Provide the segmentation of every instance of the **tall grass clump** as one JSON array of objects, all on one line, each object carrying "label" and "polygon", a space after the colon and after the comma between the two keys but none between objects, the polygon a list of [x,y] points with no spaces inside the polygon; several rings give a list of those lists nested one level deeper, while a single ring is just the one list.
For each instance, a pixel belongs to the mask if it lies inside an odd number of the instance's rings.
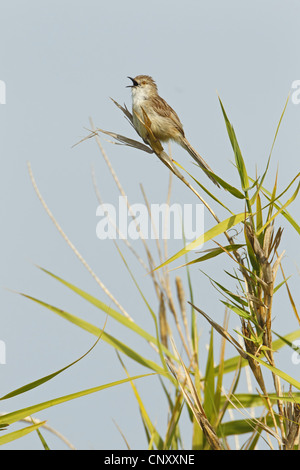
[{"label": "tall grass clump", "polygon": [[[155,299],[146,299],[121,249],[116,245],[120,258],[134,282],[153,323],[152,331],[140,324],[131,312],[127,312],[85,260],[64,232],[49,209],[38,188],[29,165],[31,180],[38,197],[57,229],[108,299],[108,304],[44,268],[40,269],[109,317],[114,319],[146,343],[154,352],[156,360],[151,359],[112,335],[81,318],[27,294],[22,295],[93,335],[100,341],[105,341],[116,350],[126,378],[33,405],[0,416],[0,426],[4,427],[0,439],[2,445],[32,431],[37,431],[44,447],[48,447],[41,430],[46,424],[32,417],[29,425],[15,432],[8,431],[10,425],[49,407],[126,382],[130,384],[138,405],[145,432],[145,449],[178,450],[185,448],[197,450],[225,450],[235,448],[253,450],[259,447],[291,450],[299,448],[300,405],[300,382],[277,365],[280,350],[284,347],[293,349],[293,341],[300,336],[300,329],[295,329],[283,337],[272,327],[279,290],[286,289],[287,297],[285,309],[276,315],[284,315],[286,322],[298,324],[300,319],[283,267],[284,247],[283,229],[296,231],[300,236],[300,226],[288,211],[288,206],[297,198],[300,187],[299,172],[284,189],[280,189],[280,174],[276,174],[272,187],[267,189],[265,182],[268,173],[272,166],[271,156],[287,102],[281,115],[263,175],[249,175],[235,132],[220,99],[221,110],[234,156],[234,168],[239,177],[239,188],[235,187],[217,175],[213,175],[221,187],[213,194],[191,174],[174,161],[151,132],[151,121],[145,112],[142,123],[150,137],[147,143],[96,128],[91,121],[90,133],[84,140],[94,138],[122,197],[127,195],[99,139],[100,132],[108,135],[119,143],[157,156],[170,171],[168,203],[170,199],[172,177],[179,178],[193,194],[196,202],[200,200],[214,220],[213,226],[169,258],[166,242],[157,243],[159,266],[155,261],[155,255],[140,230],[140,239],[145,251],[145,259],[140,256],[128,240],[122,239],[141,265],[154,287]],[[218,311],[224,313],[224,321],[217,323],[215,312],[205,312],[203,306],[194,300],[194,289],[198,279],[192,279],[191,266],[197,264],[208,277],[213,295],[217,291],[221,297]],[[161,415],[165,415],[166,426],[164,431],[158,428],[147,410],[147,404],[138,391],[138,381],[150,375],[150,381],[159,381],[162,396]],[[83,358],[83,356],[63,368],[7,394],[0,399],[6,400],[44,384]],[[210,332],[207,353],[199,351],[200,329],[209,324]],[[132,377],[127,369],[127,358],[145,368],[145,373]],[[113,101],[132,126],[133,120],[130,110]],[[191,443],[185,441],[186,422],[183,418],[186,410],[191,430]],[[218,262],[213,278],[205,268],[213,260]],[[236,319],[241,327],[234,332],[230,327],[229,316]],[[225,191],[232,202],[231,207],[224,204],[220,191]],[[221,270],[226,273],[228,282],[219,280],[218,275]],[[211,246],[200,253],[194,250],[209,242]],[[218,208],[228,213],[224,219],[217,215]],[[128,198],[128,211],[135,220]],[[101,204],[101,199],[94,179],[96,194]],[[229,343],[231,353],[229,357],[225,346]],[[183,276],[187,278],[187,288],[184,287]],[[125,446],[129,447],[124,429]],[[147,197],[142,187],[143,196],[148,205]],[[247,380],[241,380],[245,371]],[[169,271],[178,268],[174,275]],[[247,388],[247,382],[252,384],[251,389]]]}]

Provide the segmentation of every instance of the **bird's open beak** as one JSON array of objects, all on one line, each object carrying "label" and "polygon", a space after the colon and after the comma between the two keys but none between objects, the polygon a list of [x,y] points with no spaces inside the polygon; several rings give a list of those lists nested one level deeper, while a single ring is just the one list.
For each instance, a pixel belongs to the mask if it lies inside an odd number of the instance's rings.
[{"label": "bird's open beak", "polygon": [[133,78],[131,77],[126,77],[128,78],[133,81],[131,82],[134,84],[126,86],[127,87],[134,87],[138,85],[137,81]]}]

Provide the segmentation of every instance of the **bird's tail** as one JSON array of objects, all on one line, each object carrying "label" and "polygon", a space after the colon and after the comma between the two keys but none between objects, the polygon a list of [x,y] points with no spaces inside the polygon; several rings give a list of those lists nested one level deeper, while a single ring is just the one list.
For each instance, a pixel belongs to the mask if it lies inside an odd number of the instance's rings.
[{"label": "bird's tail", "polygon": [[[194,148],[193,148],[185,137],[182,137],[182,139],[180,139],[180,144],[194,159],[199,165],[202,169],[207,170],[211,172],[213,172],[212,170],[202,157],[198,154]],[[206,173],[207,175],[213,182],[216,186],[220,187],[217,181],[210,174]]]}]

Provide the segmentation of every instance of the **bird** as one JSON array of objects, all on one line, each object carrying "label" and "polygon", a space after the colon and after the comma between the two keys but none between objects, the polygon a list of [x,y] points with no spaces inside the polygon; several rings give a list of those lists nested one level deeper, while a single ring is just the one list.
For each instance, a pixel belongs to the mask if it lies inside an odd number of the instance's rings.
[{"label": "bird", "polygon": [[[202,169],[207,170],[213,173],[212,169],[192,146],[186,138],[184,133],[183,126],[177,114],[167,102],[163,98],[159,96],[157,85],[151,76],[147,75],[137,75],[135,78],[127,77],[132,81],[132,85],[126,87],[131,88],[132,96],[132,104],[133,124],[136,130],[145,142],[149,143],[147,136],[148,132],[141,122],[144,122],[144,112],[147,115],[151,123],[151,130],[155,138],[162,142],[166,142],[170,140],[174,141],[187,151]],[[213,183],[219,187],[219,185],[215,178],[210,174],[206,173]]]}]

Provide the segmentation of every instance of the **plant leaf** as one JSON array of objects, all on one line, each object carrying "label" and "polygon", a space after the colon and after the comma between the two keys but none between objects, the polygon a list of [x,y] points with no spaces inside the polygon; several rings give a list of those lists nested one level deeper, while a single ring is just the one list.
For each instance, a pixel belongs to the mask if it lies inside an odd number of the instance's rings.
[{"label": "plant leaf", "polygon": [[8,413],[4,414],[0,416],[0,425],[3,423],[7,424],[11,424],[33,414],[50,407],[55,406],[68,401],[88,395],[102,390],[134,380],[144,377],[155,375],[153,372],[149,374],[144,374],[120,380],[99,386],[91,388],[56,398],[37,404],[21,409]]},{"label": "plant leaf", "polygon": [[86,353],[76,360],[69,364],[63,368],[53,373],[46,376],[35,381],[25,385],[7,394],[0,398],[0,400],[8,399],[18,395],[24,393],[37,387],[52,379],[56,376],[68,369],[70,367],[74,365],[82,359],[89,354],[96,345],[100,339],[103,332],[103,329],[96,341],[93,345]]},{"label": "plant leaf", "polygon": [[214,421],[215,410],[214,403],[215,390],[214,381],[214,362],[213,339],[213,328],[211,328],[209,349],[208,351],[208,355],[206,363],[206,368],[204,386],[204,399],[203,406],[208,419],[212,424]]},{"label": "plant leaf", "polygon": [[228,135],[234,152],[236,164],[239,174],[241,181],[242,190],[246,191],[249,187],[249,183],[248,176],[245,165],[239,145],[233,127],[228,118],[221,100],[219,96],[218,98],[221,106],[222,111],[225,121]]},{"label": "plant leaf", "polygon": [[[263,225],[257,233],[259,235],[270,223],[273,220],[287,207],[292,203],[297,196],[300,188],[300,181],[297,186],[296,190],[289,200],[279,209],[278,210],[273,216],[269,218],[267,222]],[[298,174],[297,176],[299,176]]]},{"label": "plant leaf", "polygon": [[[93,305],[97,308],[101,310],[124,326],[128,328],[146,340],[146,341],[151,342],[157,346],[157,338],[150,334],[134,322],[127,318],[122,314],[115,310],[98,299],[72,284],[47,270],[39,266],[37,267],[67,287],[81,297]],[[175,359],[171,352],[161,344],[160,346],[165,354],[175,360]],[[20,294],[31,299],[37,301],[37,300],[25,294]],[[43,306],[47,306],[46,304]]]},{"label": "plant leaf", "polygon": [[[277,351],[282,348],[286,344],[284,340],[283,339],[287,339],[288,341],[292,341],[300,337],[300,329],[298,329],[286,335],[281,339],[280,339],[273,341],[272,345],[272,349],[273,351]],[[240,356],[234,356],[224,361],[224,373],[227,373],[235,371],[239,361],[240,361]],[[247,365],[248,365],[248,361],[246,359],[242,359],[241,364],[241,368]],[[215,374],[219,373],[218,372],[219,367],[218,364],[215,368]],[[274,334],[276,334],[277,335],[275,331]]]},{"label": "plant leaf", "polygon": [[[128,346],[112,336],[105,332],[103,332],[102,337],[103,340],[138,363],[153,370],[158,373],[166,376],[174,383],[176,383],[173,377],[168,373],[167,375],[165,370],[152,360],[147,359]],[[101,330],[94,325],[86,321],[67,312],[25,294],[20,294],[36,302],[65,319],[88,332],[93,334],[99,336]]]},{"label": "plant leaf", "polygon": [[245,246],[244,244],[234,244],[232,245],[228,245],[221,248],[215,248],[207,251],[209,251],[209,252],[202,256],[183,265],[181,267],[194,264],[196,263],[205,261],[220,255],[220,254],[225,253],[225,250],[229,252],[237,250]]},{"label": "plant leaf", "polygon": [[20,438],[36,430],[41,426],[47,422],[45,421],[37,423],[31,426],[26,427],[10,433],[0,436],[0,445],[3,445]]}]

